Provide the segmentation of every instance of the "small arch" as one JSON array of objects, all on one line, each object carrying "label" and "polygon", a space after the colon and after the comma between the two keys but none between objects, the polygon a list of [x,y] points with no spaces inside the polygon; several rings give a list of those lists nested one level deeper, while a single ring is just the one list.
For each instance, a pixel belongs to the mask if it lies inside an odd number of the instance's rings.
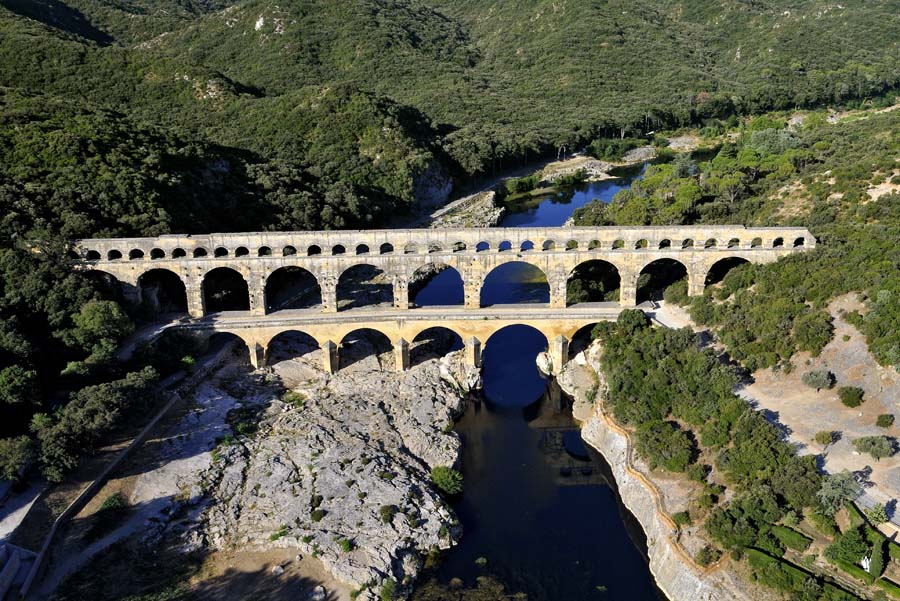
[{"label": "small arch", "polygon": [[510,241],[502,241],[498,246],[498,252],[507,252],[511,250],[512,249],[512,245]]},{"label": "small arch", "polygon": [[671,248],[671,240],[667,239],[664,239],[659,242],[658,248],[661,249],[667,249]]},{"label": "small arch", "polygon": [[[287,330],[277,334],[268,343],[266,351],[266,365],[273,366],[280,362],[298,359],[311,354],[320,349],[318,341],[307,333],[299,330]],[[321,364],[316,364],[317,369]]]},{"label": "small arch", "polygon": [[214,256],[217,257],[223,257],[228,256],[229,252],[227,248],[223,247],[217,247],[214,252]]},{"label": "small arch", "polygon": [[567,241],[565,246],[565,250],[568,251],[578,250],[579,246],[579,244],[577,240],[571,239]]},{"label": "small arch", "polygon": [[584,302],[619,302],[621,278],[617,267],[611,263],[598,259],[594,259],[583,262],[576,266],[567,280],[566,287],[567,305],[571,305]]},{"label": "small arch", "polygon": [[322,254],[322,248],[318,245],[313,245],[308,246],[307,251],[307,256],[317,256]]},{"label": "small arch", "polygon": [[150,252],[150,256],[151,260],[165,259],[165,250],[158,248],[153,248]]},{"label": "small arch", "polygon": [[755,237],[751,242],[751,248],[758,248],[762,246],[763,244],[762,238],[758,237]]},{"label": "small arch", "polygon": [[805,244],[805,238],[803,237],[799,237],[794,240],[793,245],[794,248],[803,247]]},{"label": "small arch", "polygon": [[282,256],[294,256],[298,253],[295,247],[291,245],[287,245],[282,248]]},{"label": "small arch", "polygon": [[665,289],[679,281],[688,277],[687,267],[682,262],[672,259],[666,258],[652,261],[643,267],[638,277],[636,294],[638,303],[650,300],[661,300]]},{"label": "small arch", "polygon": [[85,255],[87,260],[90,261],[97,261],[101,259],[101,255],[98,251],[94,250],[88,250]]},{"label": "small arch", "polygon": [[265,287],[266,312],[288,309],[307,309],[319,306],[322,298],[320,286],[316,277],[308,270],[295,266],[286,266],[275,270],[266,278]]},{"label": "small arch", "polygon": [[634,248],[637,249],[645,249],[649,247],[649,241],[646,239],[639,239],[635,244]]},{"label": "small arch", "polygon": [[533,242],[529,240],[525,240],[527,241],[522,242],[520,246],[520,252],[524,252],[531,251],[533,250],[534,246]]},{"label": "small arch", "polygon": [[241,273],[228,267],[220,267],[211,270],[204,275],[202,283],[203,298],[207,313],[215,313],[225,311],[247,311],[250,307],[248,284]]},{"label": "small arch", "polygon": [[480,293],[480,306],[488,306],[500,304],[549,303],[550,291],[547,276],[540,268],[522,261],[511,261],[498,266],[488,273],[483,281]]},{"label": "small arch", "polygon": [[428,246],[428,252],[429,254],[442,252],[442,246],[436,243],[429,243]]},{"label": "small arch", "polygon": [[257,256],[263,257],[264,256],[270,256],[272,255],[272,251],[270,247],[266,246],[262,246],[258,248],[257,252]]},{"label": "small arch", "polygon": [[372,265],[366,264],[358,264],[348,268],[340,275],[337,285],[337,298],[339,310],[343,310],[365,306],[373,306],[385,304],[393,304],[393,287],[392,283],[383,270]]},{"label": "small arch", "polygon": [[249,250],[247,247],[241,246],[237,248],[236,249],[234,255],[235,257],[239,257],[248,256],[249,254]]},{"label": "small arch", "polygon": [[107,260],[121,260],[123,256],[121,251],[117,250],[111,250],[107,252]]},{"label": "small arch", "polygon": [[409,301],[417,306],[431,306],[462,305],[464,301],[464,284],[460,273],[454,268],[444,264],[431,263],[418,268],[411,277],[408,293]]},{"label": "small arch", "polygon": [[356,247],[356,255],[360,255],[369,254],[370,250],[368,245],[365,244],[361,244]]},{"label": "small arch", "polygon": [[385,243],[380,245],[379,250],[379,254],[391,254],[394,252],[394,248],[392,244],[388,243]]},{"label": "small arch", "polygon": [[331,254],[334,256],[340,255],[344,255],[346,252],[346,248],[342,245],[339,244],[332,247]]},{"label": "small arch", "polygon": [[453,242],[452,249],[453,253],[461,252],[465,252],[467,250],[467,246],[465,242],[461,241]]},{"label": "small arch", "polygon": [[623,249],[625,246],[625,241],[622,239],[616,239],[612,244],[611,248],[614,250]]},{"label": "small arch", "polygon": [[392,357],[393,345],[389,338],[382,332],[369,328],[361,328],[350,332],[344,336],[340,342],[339,357],[340,369],[344,369],[373,356],[375,357],[374,363],[369,364],[376,369],[380,369],[384,366],[392,370],[394,366],[394,357]]},{"label": "small arch", "polygon": [[692,248],[694,247],[694,243],[693,239],[686,239],[682,241],[681,248],[684,249]]},{"label": "small arch", "polygon": [[416,244],[411,242],[407,243],[404,247],[404,254],[416,254],[418,250]]},{"label": "small arch", "polygon": [[152,313],[156,315],[178,313],[187,313],[188,309],[187,304],[186,288],[181,278],[173,271],[166,269],[152,269],[143,273],[138,279],[138,283],[141,293],[141,300],[144,307]]},{"label": "small arch", "polygon": [[175,248],[172,252],[171,256],[173,257],[171,258],[184,258],[186,257],[186,253],[185,249],[181,248]]},{"label": "small arch", "polygon": [[594,250],[601,249],[602,246],[600,241],[595,239],[590,241],[588,246],[588,250],[590,251]]},{"label": "small arch", "polygon": [[192,254],[194,258],[206,257],[208,254],[207,249],[200,247],[194,249]]},{"label": "small arch", "polygon": [[542,251],[554,251],[556,247],[555,241],[551,240],[545,240],[542,245]]},{"label": "small arch", "polygon": [[132,249],[129,253],[129,260],[139,260],[144,258],[144,252],[139,249]]},{"label": "small arch", "polygon": [[490,250],[490,246],[488,242],[484,241],[480,242],[476,245],[476,252],[484,252]]},{"label": "small arch", "polygon": [[773,245],[772,243],[773,248],[777,248],[785,246],[784,245],[784,240],[782,237],[778,237],[773,240]]},{"label": "small arch", "polygon": [[704,244],[704,249],[716,248],[718,244],[717,240],[713,238],[709,238]]},{"label": "small arch", "polygon": [[440,358],[452,352],[461,350],[464,346],[461,336],[450,329],[440,326],[436,326],[424,330],[415,336],[410,344],[410,366],[414,366],[429,360]]},{"label": "small arch", "polygon": [[727,248],[738,248],[740,245],[740,240],[737,238],[733,238],[729,240],[727,244]]}]

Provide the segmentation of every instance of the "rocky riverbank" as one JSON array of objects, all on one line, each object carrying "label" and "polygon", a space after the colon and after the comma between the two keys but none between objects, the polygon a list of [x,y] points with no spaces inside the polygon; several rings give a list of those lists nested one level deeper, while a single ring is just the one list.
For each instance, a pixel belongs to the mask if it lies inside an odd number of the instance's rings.
[{"label": "rocky riverbank", "polygon": [[[699,567],[690,556],[693,550],[704,543],[695,528],[679,529],[670,516],[671,508],[685,502],[675,478],[666,478],[664,482],[643,465],[634,455],[628,433],[602,412],[602,404],[605,386],[599,361],[603,348],[596,341],[555,374],[561,389],[573,398],[573,414],[582,424],[582,439],[605,458],[611,467],[622,502],[637,520],[646,534],[651,571],[659,587],[671,601],[751,601],[759,591],[745,582],[725,564],[706,568]],[[545,358],[539,357],[538,366],[545,372],[554,372]]]}]

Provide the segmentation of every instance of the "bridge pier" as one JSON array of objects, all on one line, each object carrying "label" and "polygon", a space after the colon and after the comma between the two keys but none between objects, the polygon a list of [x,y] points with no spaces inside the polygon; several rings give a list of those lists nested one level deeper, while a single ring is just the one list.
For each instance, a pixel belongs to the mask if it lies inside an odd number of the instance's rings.
[{"label": "bridge pier", "polygon": [[481,367],[482,360],[481,351],[481,342],[475,337],[473,336],[465,341],[464,358],[465,365],[478,368]]},{"label": "bridge pier", "polygon": [[634,308],[637,304],[637,289],[636,282],[631,282],[627,283],[623,277],[620,289],[620,296],[619,303],[622,308]]},{"label": "bridge pier", "polygon": [[467,309],[478,309],[481,305],[480,295],[483,281],[483,275],[481,274],[476,277],[472,277],[469,279],[464,279],[464,307]]},{"label": "bridge pier", "polygon": [[696,270],[688,273],[688,296],[692,297],[704,295],[705,285],[708,268],[705,267],[700,270]]},{"label": "bridge pier", "polygon": [[395,309],[404,310],[409,309],[409,301],[408,280],[404,277],[394,277],[393,282],[393,305]]},{"label": "bridge pier", "polygon": [[337,289],[337,278],[333,275],[320,276],[320,287],[322,298],[322,311],[326,313],[336,313],[338,308]]},{"label": "bridge pier", "polygon": [[410,365],[410,353],[409,342],[402,338],[401,338],[394,343],[394,349],[396,361],[396,371],[403,372],[409,369]]},{"label": "bridge pier", "polygon": [[250,313],[255,316],[264,316],[266,312],[265,278],[261,277],[259,283],[255,282],[250,287],[249,299]]},{"label": "bridge pier", "polygon": [[250,361],[254,369],[261,369],[266,367],[266,349],[260,344],[255,342],[247,344],[249,352]]},{"label": "bridge pier", "polygon": [[338,346],[332,340],[326,340],[321,346],[323,353],[323,367],[325,372],[333,375],[338,371],[339,363],[339,357]]},{"label": "bridge pier", "polygon": [[204,316],[205,312],[205,305],[204,301],[202,283],[191,277],[185,274],[185,289],[187,300],[187,306],[189,315],[193,318],[200,318]]},{"label": "bridge pier", "polygon": [[554,373],[558,375],[568,360],[568,351],[569,341],[565,336],[559,335],[550,342],[550,356]]}]

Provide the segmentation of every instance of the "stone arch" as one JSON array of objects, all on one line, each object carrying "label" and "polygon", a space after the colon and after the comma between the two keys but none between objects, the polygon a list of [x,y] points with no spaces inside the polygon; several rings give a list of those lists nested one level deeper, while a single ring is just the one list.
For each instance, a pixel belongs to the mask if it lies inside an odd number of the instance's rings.
[{"label": "stone arch", "polygon": [[755,237],[751,242],[751,248],[757,248],[762,247],[763,243],[762,238],[758,237]]},{"label": "stone arch", "polygon": [[694,246],[694,240],[689,238],[682,241],[681,248],[684,249],[693,248]]},{"label": "stone arch", "polygon": [[717,247],[718,245],[718,241],[714,238],[709,238],[704,244],[704,248],[707,249],[713,249]]},{"label": "stone arch", "polygon": [[410,283],[408,293],[409,302],[421,306],[437,306],[460,305],[464,304],[464,283],[460,273],[454,267],[441,263],[432,263],[419,267],[410,278]]},{"label": "stone arch", "polygon": [[554,240],[545,240],[542,244],[542,251],[554,251],[556,248],[556,244]]},{"label": "stone arch", "polygon": [[142,260],[144,257],[144,251],[140,249],[133,249],[129,251],[129,260]]},{"label": "stone arch", "polygon": [[314,352],[320,349],[320,344],[315,338],[302,330],[292,329],[280,332],[271,338],[266,346],[266,365],[271,366],[279,362],[301,357]]},{"label": "stone arch", "polygon": [[307,309],[319,306],[322,301],[321,289],[317,279],[310,271],[298,266],[286,266],[275,270],[266,278],[265,285],[266,313],[286,309]]},{"label": "stone arch", "polygon": [[225,257],[229,255],[229,252],[227,248],[223,247],[217,247],[214,251],[214,257]]},{"label": "stone arch", "polygon": [[249,250],[246,246],[240,246],[235,249],[234,257],[240,257],[249,256]]},{"label": "stone arch", "polygon": [[708,286],[716,284],[724,280],[730,271],[735,268],[745,264],[749,264],[749,260],[739,257],[727,257],[718,260],[712,264],[705,275],[704,286]]},{"label": "stone arch", "polygon": [[237,342],[234,346],[234,354],[241,359],[241,362],[247,366],[251,366],[250,351],[248,342],[240,336],[231,332],[213,332],[206,340],[206,347],[205,352],[210,353],[218,351],[228,344],[233,344]]},{"label": "stone arch", "polygon": [[404,247],[404,254],[416,254],[418,251],[417,245],[415,243],[409,242],[411,243],[407,243]]},{"label": "stone arch", "polygon": [[225,311],[246,311],[250,309],[249,290],[247,282],[242,274],[236,270],[228,267],[220,267],[211,270],[204,275],[202,283],[202,289],[204,304],[207,313],[215,313]]},{"label": "stone arch", "polygon": [[185,258],[187,255],[185,249],[178,247],[180,248],[177,248],[173,249],[172,254],[171,253],[172,258]]},{"label": "stone arch", "polygon": [[687,266],[679,260],[668,258],[663,258],[649,262],[640,270],[637,282],[637,302],[640,303],[649,300],[659,300],[667,287],[682,279],[689,279],[689,272]]},{"label": "stone arch", "polygon": [[394,248],[392,244],[388,243],[385,243],[380,245],[379,250],[379,254],[391,254],[394,252]]},{"label": "stone arch", "polygon": [[494,268],[484,278],[480,292],[480,306],[487,306],[505,304],[534,303],[549,303],[550,293],[549,280],[545,272],[537,266],[521,261],[509,261]]},{"label": "stone arch", "polygon": [[368,245],[364,244],[360,244],[356,246],[355,255],[360,255],[369,254],[370,250]]},{"label": "stone arch", "polygon": [[482,241],[476,244],[476,252],[484,252],[490,250],[490,245],[487,241]]},{"label": "stone arch", "polygon": [[287,245],[282,248],[282,256],[295,256],[297,253],[296,247],[295,247],[291,245]]},{"label": "stone arch", "polygon": [[793,245],[794,248],[797,248],[805,246],[805,238],[803,237],[799,237],[794,240]]},{"label": "stone arch", "polygon": [[483,343],[482,361],[485,366],[492,369],[502,370],[509,377],[485,379],[484,390],[486,402],[494,406],[521,407],[532,405],[543,396],[546,389],[546,382],[539,372],[535,361],[537,354],[548,349],[549,341],[544,333],[532,326],[524,324],[511,324],[494,331]]},{"label": "stone arch", "polygon": [[569,336],[568,355],[569,359],[574,358],[578,353],[587,349],[590,345],[592,341],[592,335],[593,329],[597,326],[599,322],[594,322],[582,326],[578,328]]},{"label": "stone arch", "polygon": [[740,240],[737,238],[732,238],[728,241],[727,246],[727,248],[738,248],[740,245]]},{"label": "stone arch", "polygon": [[440,244],[432,242],[433,243],[428,243],[427,248],[427,252],[430,254],[436,253],[440,253],[444,250]]},{"label": "stone arch", "polygon": [[614,240],[611,246],[612,250],[620,250],[625,248],[625,241],[622,239],[618,239]]},{"label": "stone arch", "polygon": [[[359,328],[347,333],[341,340],[339,346],[339,363],[341,370],[374,355],[378,364],[382,363],[381,356],[391,352],[393,348],[393,344],[388,335],[374,328]],[[384,360],[390,364],[391,359],[385,357]]]},{"label": "stone arch", "polygon": [[464,346],[461,336],[450,328],[439,326],[422,329],[410,342],[410,367],[414,366],[434,358],[439,358],[456,351],[461,350]]},{"label": "stone arch", "polygon": [[393,286],[386,273],[381,269],[373,265],[364,263],[351,266],[340,274],[337,285],[337,291],[338,311],[366,306],[374,306],[385,303],[393,304]]},{"label": "stone arch", "polygon": [[658,245],[658,249],[667,249],[671,248],[672,244],[670,239],[664,239],[660,241]]},{"label": "stone arch", "polygon": [[318,245],[314,244],[308,246],[306,251],[307,256],[317,256],[322,254],[322,248]]},{"label": "stone arch", "polygon": [[123,257],[122,252],[114,249],[107,252],[107,260],[121,260]]},{"label": "stone arch", "polygon": [[504,240],[499,243],[498,248],[498,252],[507,252],[512,250],[512,243],[508,240]]},{"label": "stone arch", "polygon": [[202,247],[198,247],[193,250],[192,254],[194,258],[207,257],[208,253],[206,249]]},{"label": "stone arch", "polygon": [[158,248],[153,248],[150,252],[150,256],[151,260],[157,260],[165,258],[165,250]]},{"label": "stone arch", "polygon": [[178,274],[168,269],[160,268],[155,268],[142,273],[138,279],[138,287],[140,288],[142,304],[155,314],[179,313],[188,313],[188,308],[186,290],[184,282]]},{"label": "stone arch", "polygon": [[464,252],[467,250],[467,244],[463,241],[458,241],[453,243],[451,249],[453,253]]},{"label": "stone arch", "polygon": [[525,252],[532,251],[534,247],[534,243],[530,240],[526,240],[521,243],[520,248],[520,252]]},{"label": "stone arch", "polygon": [[94,284],[94,288],[100,293],[103,300],[110,300],[118,302],[123,300],[123,296],[122,286],[128,284],[122,284],[114,274],[100,269],[89,269],[78,272],[87,278]]},{"label": "stone arch", "polygon": [[346,250],[345,246],[341,244],[337,244],[332,247],[331,252],[332,256],[337,256],[346,254]]},{"label": "stone arch", "polygon": [[77,260],[81,259],[81,257],[78,252],[77,253],[74,249],[70,249],[66,251],[66,256],[68,259],[77,261]]},{"label": "stone arch", "polygon": [[98,261],[101,259],[101,255],[98,251],[94,250],[88,250],[85,255],[87,261]]},{"label": "stone arch", "polygon": [[778,237],[773,240],[772,247],[775,248],[783,247],[784,245],[784,240],[782,237]]},{"label": "stone arch", "polygon": [[600,240],[598,240],[594,239],[589,242],[588,249],[590,251],[591,251],[603,248],[602,247]]},{"label": "stone arch", "polygon": [[649,246],[649,241],[646,239],[641,239],[637,240],[634,246],[635,249],[647,249]]},{"label": "stone arch", "polygon": [[618,302],[620,298],[621,278],[618,268],[610,262],[598,259],[592,259],[578,264],[567,277],[566,288],[567,305],[576,304],[582,302]]},{"label": "stone arch", "polygon": [[257,256],[263,257],[266,256],[270,256],[272,255],[272,251],[270,247],[268,246],[260,246],[257,250]]}]

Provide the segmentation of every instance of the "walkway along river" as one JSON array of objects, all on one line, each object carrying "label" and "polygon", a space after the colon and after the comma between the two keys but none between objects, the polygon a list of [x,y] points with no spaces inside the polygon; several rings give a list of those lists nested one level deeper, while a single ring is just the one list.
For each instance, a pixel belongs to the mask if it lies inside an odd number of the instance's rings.
[{"label": "walkway along river", "polygon": [[[463,440],[462,470],[467,488],[455,507],[465,531],[460,545],[449,553],[432,577],[445,584],[456,578],[473,587],[477,576],[491,575],[506,585],[507,593],[526,593],[528,601],[655,600],[664,598],[655,586],[646,561],[646,541],[634,518],[621,507],[603,458],[585,449],[567,403],[554,383],[540,377],[534,357],[548,346],[543,334],[526,326],[513,326],[496,333],[485,346],[483,399],[472,404],[456,427]],[[561,226],[574,209],[597,197],[608,202],[617,191],[631,184],[633,177],[581,185],[562,195],[551,196],[505,218],[502,226]],[[547,289],[520,264],[509,264],[510,269],[487,285],[483,293],[487,304],[534,302],[549,302]],[[452,269],[437,275],[414,299],[419,306],[461,302]]]}]

